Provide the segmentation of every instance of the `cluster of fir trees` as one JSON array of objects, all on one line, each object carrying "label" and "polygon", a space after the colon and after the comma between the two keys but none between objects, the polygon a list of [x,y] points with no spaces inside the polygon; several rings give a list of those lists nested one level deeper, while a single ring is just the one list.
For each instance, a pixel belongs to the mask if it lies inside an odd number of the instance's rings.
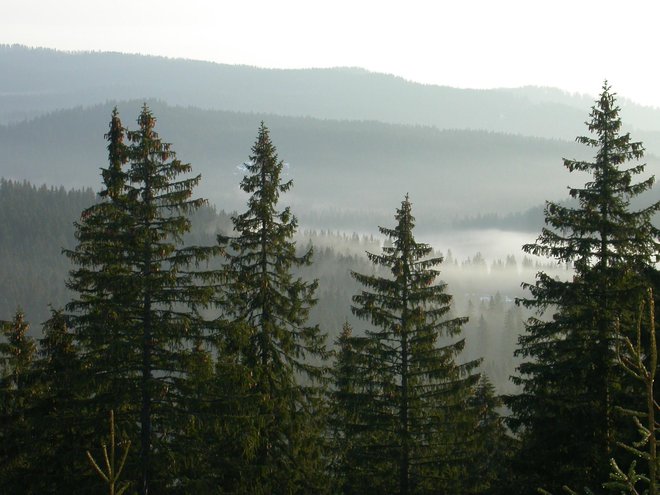
[{"label": "cluster of fir trees", "polygon": [[[575,206],[547,203],[546,226],[536,243],[524,247],[529,253],[546,255],[575,267],[570,280],[561,280],[540,272],[522,304],[539,312],[519,341],[518,355],[525,360],[514,379],[522,393],[505,397],[516,445],[508,472],[500,454],[510,450],[494,408],[498,405],[488,384],[474,375],[475,362],[456,361],[463,342],[438,342],[458,331],[463,321],[451,315],[450,298],[436,281],[438,259],[428,258],[430,249],[414,240],[411,207],[407,197],[397,212],[395,228],[381,230],[391,241],[381,254],[370,254],[375,272],[354,277],[365,287],[354,299],[354,313],[373,325],[363,336],[354,336],[347,326],[339,339],[335,365],[330,374],[323,364],[327,355],[319,329],[305,324],[316,286],[291,276],[290,267],[310,262],[311,251],[298,255],[290,239],[297,226],[289,209],[277,212],[277,198],[291,186],[281,181],[281,165],[263,125],[241,186],[250,196],[247,213],[233,217],[235,237],[221,237],[213,248],[181,247],[181,235],[190,227],[185,213],[203,202],[191,199],[195,179],[178,178],[189,170],[155,134],[153,115],[144,107],[137,131],[127,132],[115,113],[108,133],[110,166],[103,170],[104,200],[84,212],[77,226],[78,248],[68,253],[77,266],[68,283],[78,296],[64,312],[53,312],[38,349],[28,337],[20,314],[5,327],[2,348],[0,479],[4,490],[26,493],[94,492],[96,483],[82,453],[93,445],[109,410],[115,411],[119,430],[140,448],[128,457],[126,476],[141,493],[278,493],[338,491],[345,493],[494,493],[503,486],[507,493],[533,493],[538,487],[558,493],[563,486],[600,488],[610,473],[610,459],[616,458],[613,489],[637,493],[637,484],[649,484],[649,493],[656,493],[654,380],[657,364],[654,312],[642,319],[640,306],[658,279],[654,264],[659,233],[650,222],[660,203],[633,212],[629,202],[652,187],[653,177],[634,182],[645,166],[627,164],[642,157],[644,147],[623,133],[614,96],[606,85],[592,110],[589,129],[594,135],[577,139],[595,150],[595,161],[565,160],[567,168],[592,176],[583,187],[569,189]],[[647,473],[622,472],[630,453],[646,459]],[[198,269],[214,255],[227,261],[217,272]],[[646,409],[648,423],[633,422],[622,412],[640,418]],[[218,317],[208,318],[208,308],[222,308]],[[25,449],[25,438],[32,438],[33,448]]]},{"label": "cluster of fir trees", "polygon": [[[101,201],[84,210],[75,226],[78,246],[64,252],[74,264],[67,285],[75,295],[64,311],[53,311],[38,346],[29,336],[21,313],[3,326],[4,339],[0,351],[0,488],[7,493],[97,493],[103,471],[87,461],[104,457],[108,446],[97,447],[112,413],[111,452],[116,446],[129,453],[121,462],[123,481],[108,475],[109,491],[148,493],[373,493],[491,493],[498,471],[489,452],[504,436],[491,386],[473,372],[478,362],[456,363],[464,341],[440,346],[439,338],[457,336],[465,319],[449,316],[451,298],[436,281],[439,258],[427,259],[431,249],[414,240],[411,206],[407,196],[397,214],[397,227],[382,230],[393,242],[381,255],[370,254],[370,259],[389,273],[353,274],[366,289],[355,297],[354,314],[371,321],[374,329],[357,338],[347,328],[340,339],[336,365],[330,372],[324,334],[307,323],[317,284],[292,276],[292,268],[310,264],[312,249],[299,254],[292,239],[298,225],[289,208],[278,209],[279,196],[292,186],[282,180],[283,163],[278,159],[267,129],[262,123],[240,188],[249,195],[247,211],[233,217],[233,236],[219,236],[217,246],[184,246],[183,237],[190,229],[190,214],[205,203],[192,195],[200,176],[189,177],[190,168],[155,131],[155,117],[144,105],[134,130],[127,130],[114,110],[107,135],[109,164],[102,171]],[[219,269],[209,269],[217,257],[225,261]]]}]

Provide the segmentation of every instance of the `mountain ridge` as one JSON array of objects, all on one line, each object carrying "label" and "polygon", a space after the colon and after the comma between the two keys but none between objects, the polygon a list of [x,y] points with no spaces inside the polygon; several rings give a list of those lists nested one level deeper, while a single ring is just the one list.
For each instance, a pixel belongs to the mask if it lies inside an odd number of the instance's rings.
[{"label": "mountain ridge", "polygon": [[[69,52],[12,45],[0,45],[0,67],[4,76],[0,81],[0,123],[14,122],[51,110],[102,103],[108,100],[161,99],[173,105],[188,105],[211,109],[345,120],[372,120],[389,123],[433,125],[441,129],[479,129],[550,138],[571,139],[584,132],[583,124],[592,102],[586,95],[570,94],[557,89],[532,87],[489,89],[467,89],[413,82],[402,77],[353,68],[268,69],[245,65],[220,64],[213,62],[113,52]],[[660,109],[644,107],[622,99],[624,121],[631,129],[660,134]],[[660,137],[654,143],[650,146],[660,152]]]},{"label": "mountain ridge", "polygon": [[[489,212],[508,213],[520,211],[539,204],[543,199],[561,197],[565,194],[565,185],[576,180],[563,171],[561,156],[580,156],[585,151],[574,142],[476,130],[441,130],[431,126],[414,126],[367,121],[345,121],[211,110],[177,106],[154,100],[148,102],[158,120],[157,129],[163,139],[172,143],[181,160],[193,163],[193,170],[204,175],[200,189],[218,207],[231,210],[240,207],[244,200],[237,189],[242,174],[238,167],[247,159],[260,120],[266,120],[281,158],[291,166],[289,173],[295,185],[287,200],[303,208],[308,216],[324,216],[331,210],[355,211],[388,219],[393,199],[409,192],[417,205],[418,214],[435,224],[449,222],[456,216]],[[113,106],[118,106],[125,126],[132,128],[142,101],[132,100],[51,112],[29,121],[0,127],[0,168],[7,178],[72,187],[99,187],[99,168],[105,165],[106,143],[103,138]],[[659,160],[651,156],[648,161],[655,165]],[[337,229],[341,225],[322,225]]]}]

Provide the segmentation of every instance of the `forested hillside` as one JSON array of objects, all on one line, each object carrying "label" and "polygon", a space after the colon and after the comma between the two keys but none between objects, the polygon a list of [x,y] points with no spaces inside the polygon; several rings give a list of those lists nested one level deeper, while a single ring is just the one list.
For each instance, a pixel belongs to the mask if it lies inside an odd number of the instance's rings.
[{"label": "forested hillside", "polygon": [[[477,92],[422,86],[360,70],[275,71],[117,54],[72,54],[0,46],[0,59],[12,75],[0,81],[0,100],[7,123],[0,130],[0,492],[140,495],[235,494],[522,495],[541,493],[655,495],[660,487],[657,316],[660,193],[653,183],[660,161],[624,126],[615,95],[606,81],[575,141],[564,140],[562,121],[583,98],[535,88]],[[654,136],[656,110],[631,107],[642,137]],[[176,67],[195,78],[163,77]],[[76,80],[69,79],[82,60],[85,68]],[[127,82],[118,74],[130,69],[137,76]],[[241,111],[227,107],[232,93]]]},{"label": "forested hillside", "polygon": [[67,300],[68,294],[63,283],[70,266],[60,251],[64,248],[72,248],[75,242],[73,221],[79,217],[82,210],[96,201],[92,189],[72,190],[42,186],[38,187],[26,182],[14,182],[0,179],[0,256],[3,261],[0,265],[0,283],[2,290],[0,301],[0,320],[8,320],[17,308],[22,308],[37,328],[47,318],[49,304],[59,307]]},{"label": "forested hillside", "polygon": [[[213,203],[227,210],[235,209],[243,202],[236,188],[253,128],[261,120],[267,121],[287,158],[287,174],[296,178],[297,187],[288,201],[300,209],[303,224],[318,228],[366,231],[387,219],[389,206],[387,198],[404,190],[416,198],[416,209],[425,229],[436,229],[464,216],[482,213],[514,213],[537,205],[542,197],[562,197],[567,177],[558,172],[558,157],[577,152],[573,143],[475,131],[442,131],[429,127],[391,125],[372,122],[347,122],[204,110],[170,106],[160,102],[149,102],[162,121],[162,133],[178,145],[180,155],[205,177],[200,190]],[[50,184],[66,184],[82,188],[98,183],[99,168],[103,163],[103,141],[98,129],[103,129],[113,104],[106,104],[89,108],[60,111],[23,123],[0,127],[0,167],[7,178]],[[142,102],[119,102],[118,107],[128,121],[135,119],[135,110]]]},{"label": "forested hillside", "polygon": [[[477,90],[418,84],[397,77],[350,68],[290,70],[278,70],[158,57],[109,53],[71,53],[3,45],[0,49],[0,67],[5,75],[0,82],[0,123],[20,120],[58,109],[94,105],[110,100],[159,99],[170,104],[220,110],[344,120],[370,120],[401,124],[434,126],[440,129],[473,129],[558,139],[571,140],[581,131],[584,111],[591,104],[592,96],[568,94],[553,88],[529,88]],[[622,100],[625,124],[631,127],[653,153],[660,153],[660,110],[647,108]]]},{"label": "forested hillside", "polygon": [[[31,335],[41,336],[41,325],[50,315],[49,307],[62,308],[72,295],[64,286],[72,266],[61,251],[75,247],[74,222],[80,220],[81,212],[99,200],[90,189],[80,191],[49,188],[3,180],[0,184],[0,209],[1,253],[6,262],[1,265],[3,297],[0,301],[0,320],[9,320],[17,308],[21,308],[32,325]],[[514,298],[523,295],[519,285],[521,279],[530,279],[541,266],[562,276],[564,268],[512,253],[507,257],[488,259],[478,252],[455,255],[444,246],[437,246],[438,254],[446,257],[441,276],[452,288],[455,295],[454,312],[471,318],[465,327],[467,339],[466,355],[473,358],[484,357],[486,371],[500,391],[512,390],[508,378],[513,369],[512,353],[526,313],[512,303]],[[312,265],[298,271],[306,277],[319,279],[318,302],[311,310],[310,321],[320,325],[333,341],[346,321],[351,323],[358,334],[371,326],[358,321],[350,311],[351,299],[359,287],[351,276],[351,271],[367,271],[369,267],[365,252],[379,252],[383,241],[378,235],[349,235],[335,231],[306,229],[295,237],[300,250],[313,245],[314,251]],[[192,231],[186,235],[186,242],[202,246],[215,244],[217,233],[230,233],[232,228],[228,213],[209,207],[194,213]]]},{"label": "forested hillside", "polygon": [[[350,69],[270,70],[164,58],[106,53],[69,53],[7,45],[0,48],[0,66],[5,76],[0,83],[0,108],[10,113],[19,108],[32,118],[6,118],[0,129],[0,167],[4,178],[80,188],[95,186],[103,159],[101,129],[115,102],[126,119],[134,119],[134,108],[146,100],[160,117],[164,133],[179,146],[180,154],[203,174],[202,195],[229,211],[242,204],[236,185],[255,123],[266,120],[287,156],[287,168],[301,186],[291,194],[290,204],[301,206],[300,220],[308,227],[366,232],[388,219],[389,205],[382,199],[406,189],[414,198],[422,229],[436,230],[471,217],[509,216],[539,205],[542,198],[561,198],[569,177],[556,169],[561,156],[577,156],[583,151],[572,142],[581,129],[584,111],[590,98],[546,88],[530,88],[475,91],[415,84],[395,77]],[[657,166],[657,110],[624,103],[625,121],[645,143],[650,170]],[[130,71],[130,80],[121,76]]]}]

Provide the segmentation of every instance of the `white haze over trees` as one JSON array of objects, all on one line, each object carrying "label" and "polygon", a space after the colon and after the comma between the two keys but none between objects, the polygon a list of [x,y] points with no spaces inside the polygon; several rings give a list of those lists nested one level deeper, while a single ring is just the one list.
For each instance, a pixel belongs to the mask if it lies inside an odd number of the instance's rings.
[{"label": "white haze over trees", "polygon": [[[562,156],[579,161],[593,158],[579,137],[598,88],[618,94],[625,134],[644,143],[642,179],[660,175],[660,71],[657,70],[657,22],[660,3],[591,1],[468,0],[463,2],[117,0],[109,4],[89,0],[11,0],[2,6],[0,19],[0,488],[50,482],[50,477],[30,474],[48,468],[64,482],[87,494],[75,479],[100,408],[78,408],[78,394],[86,401],[104,397],[92,376],[79,380],[82,369],[133,380],[140,369],[140,458],[129,456],[126,478],[135,480],[140,466],[143,494],[171,492],[148,488],[154,470],[175,493],[294,492],[294,484],[314,480],[296,493],[331,491],[352,451],[367,453],[398,443],[389,441],[395,416],[381,413],[400,400],[400,493],[408,495],[409,441],[415,435],[433,448],[421,448],[419,478],[442,479],[453,463],[466,471],[442,492],[492,495],[528,493],[511,487],[509,463],[516,441],[505,435],[499,394],[526,394],[530,388],[514,376],[536,352],[525,349],[525,336],[565,316],[577,332],[602,322],[631,333],[637,318],[635,305],[605,304],[611,286],[629,297],[632,286],[616,282],[634,272],[633,281],[660,285],[657,269],[643,249],[609,271],[607,260],[617,258],[601,248],[602,265],[587,269],[590,256],[531,246],[553,210],[568,212],[568,233],[581,241],[582,216],[599,209],[574,198],[590,167],[572,175],[562,166]],[[660,187],[622,205],[635,209],[653,204],[634,237],[659,232],[647,223],[660,208]],[[552,288],[582,283],[581,277],[601,288],[599,298],[574,290],[578,306],[553,299]],[[136,447],[136,395],[117,407],[118,432],[128,426]],[[357,444],[345,418],[385,418]],[[190,188],[200,180],[191,218],[152,214],[154,207],[187,210]],[[407,412],[465,380],[465,392],[432,401],[433,412],[409,416]],[[337,418],[327,467],[318,464],[330,422],[324,423],[326,413]],[[393,471],[388,456],[363,464],[386,481]],[[326,405],[321,394],[331,381],[344,398],[343,407]],[[554,367],[549,359],[548,385],[556,368],[565,380],[580,383],[569,367]],[[75,418],[74,437],[45,441]],[[74,477],[61,470],[60,451],[74,459]],[[30,337],[46,350],[30,364]],[[96,327],[113,329],[108,353]],[[396,366],[417,371],[388,377],[380,370]],[[151,180],[162,179],[160,203],[153,198]],[[196,176],[173,185],[170,180],[190,168]],[[74,351],[112,358],[113,368]],[[560,346],[588,342],[553,334]],[[392,361],[389,339],[406,350]],[[655,339],[653,298],[649,297],[649,326]],[[141,366],[137,354],[116,352],[116,345],[141,350]],[[47,423],[39,410],[56,398]],[[334,370],[324,369],[326,360],[339,349]],[[545,468],[542,440],[533,457]],[[108,201],[99,199],[99,166]],[[621,153],[641,158],[641,144]],[[391,229],[395,204],[405,195],[395,218],[398,227]],[[137,338],[115,338],[129,327]],[[619,131],[617,107],[609,130]],[[140,132],[131,130],[141,106]],[[152,450],[152,404],[154,430],[161,432]],[[415,427],[430,418],[434,431]],[[370,489],[389,494],[388,482]],[[565,234],[558,216],[548,222]],[[376,390],[364,408],[364,390]],[[223,249],[224,261],[206,256]],[[560,448],[561,464],[574,463]],[[596,320],[578,304],[591,304]],[[1,354],[19,356],[15,366]],[[615,335],[598,332],[602,343]],[[639,339],[644,331],[641,316],[637,328]]]}]

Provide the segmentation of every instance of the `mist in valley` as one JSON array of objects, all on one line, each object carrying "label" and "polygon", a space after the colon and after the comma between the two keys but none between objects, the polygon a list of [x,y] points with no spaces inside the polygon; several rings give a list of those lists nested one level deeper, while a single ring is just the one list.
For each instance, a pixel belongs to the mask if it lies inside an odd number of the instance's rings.
[{"label": "mist in valley", "polygon": [[[433,256],[443,256],[443,262],[439,267],[439,282],[447,284],[447,292],[453,296],[451,316],[466,316],[470,319],[462,329],[466,344],[461,360],[483,359],[481,370],[489,376],[499,393],[514,393],[516,388],[509,379],[519,362],[514,356],[518,337],[524,330],[524,323],[533,313],[516,304],[516,299],[530,296],[521,284],[534,282],[539,270],[565,281],[572,276],[572,268],[549,259],[523,253],[522,246],[535,241],[536,234],[529,232],[503,231],[494,229],[450,231],[417,236],[416,241],[427,243],[434,248]],[[314,246],[315,260],[313,266],[301,272],[306,276],[319,279],[319,304],[312,310],[311,321],[318,323],[328,334],[330,343],[335,341],[344,323],[349,322],[358,336],[373,326],[351,314],[352,298],[362,288],[350,275],[351,271],[371,274],[375,268],[366,259],[365,252],[381,253],[384,238],[378,233],[347,233],[308,229],[302,229],[296,241],[300,247]],[[382,225],[392,227],[393,219]]]},{"label": "mist in valley", "polygon": [[[529,313],[515,304],[515,299],[526,295],[520,284],[533,282],[538,269],[564,278],[571,271],[523,253],[522,245],[534,241],[543,225],[543,201],[565,200],[567,182],[579,183],[581,176],[563,171],[561,156],[588,156],[551,123],[562,111],[567,122],[585,102],[581,96],[531,90],[476,92],[420,87],[382,76],[341,71],[277,72],[116,55],[88,54],[79,56],[7,46],[0,50],[0,60],[10,68],[22,59],[42,61],[33,70],[47,70],[48,64],[58,64],[64,72],[84,67],[92,79],[99,78],[98,64],[134,64],[155,74],[169,66],[187,70],[207,70],[215,77],[237,81],[277,79],[282,101],[291,101],[311,79],[319,82],[332,75],[357,94],[364,85],[382,84],[392,96],[406,93],[439,105],[463,105],[451,114],[462,117],[477,98],[491,102],[482,109],[508,107],[512,117],[522,111],[536,120],[527,133],[509,126],[506,117],[495,123],[475,115],[473,121],[433,121],[394,111],[381,123],[373,105],[345,107],[341,118],[307,105],[304,116],[293,106],[281,115],[259,112],[278,110],[254,98],[252,107],[233,108],[210,98],[198,109],[195,100],[181,100],[184,95],[192,97],[196,91],[173,93],[164,85],[159,100],[150,100],[162,136],[173,143],[179,157],[203,175],[199,190],[212,207],[197,214],[188,241],[200,245],[214,244],[216,234],[231,232],[230,213],[243,210],[247,196],[238,189],[257,122],[265,119],[271,129],[281,158],[285,161],[284,180],[293,180],[294,186],[282,199],[299,219],[298,247],[314,246],[314,265],[300,272],[307,278],[319,278],[318,301],[309,318],[326,332],[332,344],[347,321],[360,333],[367,327],[351,313],[352,298],[360,288],[350,273],[371,271],[364,251],[379,252],[383,241],[377,226],[392,226],[394,210],[409,192],[416,220],[416,237],[445,258],[440,274],[454,298],[452,314],[471,318],[464,329],[466,359],[483,358],[483,367],[500,393],[513,390],[509,378],[517,363],[512,354]],[[17,307],[23,308],[36,333],[49,314],[48,306],[62,307],[71,295],[63,285],[70,267],[59,251],[76,246],[71,223],[77,219],[76,206],[67,206],[55,224],[63,229],[53,241],[51,229],[39,230],[34,219],[49,203],[77,198],[69,188],[98,190],[99,170],[105,159],[103,134],[112,106],[130,123],[141,103],[137,100],[100,103],[99,99],[133,97],[139,89],[117,86],[118,93],[91,82],[79,105],[72,108],[60,80],[52,79],[40,90],[18,94],[8,86],[0,96],[8,112],[0,129],[0,165],[6,180],[0,196],[7,206],[4,218],[6,232],[24,232],[4,237],[5,260],[16,260],[4,268],[5,292],[0,317],[8,320]],[[645,126],[647,134],[657,132],[645,110],[629,106],[636,125]],[[36,107],[20,119],[15,111],[28,99]],[[51,192],[20,183],[24,181],[55,186]],[[48,284],[38,283],[40,270],[48,274]],[[87,193],[73,203],[97,200]],[[17,210],[14,204],[22,194],[25,207]],[[654,167],[659,161],[651,154],[647,159]],[[144,85],[153,76],[142,74]]]},{"label": "mist in valley", "polygon": [[[92,8],[80,0],[17,3],[6,8],[0,49],[0,493],[109,493],[173,495],[218,493],[522,495],[602,488],[614,468],[620,493],[652,493],[660,485],[656,333],[660,283],[655,256],[660,248],[660,189],[650,183],[660,172],[660,109],[652,51],[657,13],[636,5],[455,4],[248,2],[117,2]],[[61,49],[33,46],[46,39]]]}]

